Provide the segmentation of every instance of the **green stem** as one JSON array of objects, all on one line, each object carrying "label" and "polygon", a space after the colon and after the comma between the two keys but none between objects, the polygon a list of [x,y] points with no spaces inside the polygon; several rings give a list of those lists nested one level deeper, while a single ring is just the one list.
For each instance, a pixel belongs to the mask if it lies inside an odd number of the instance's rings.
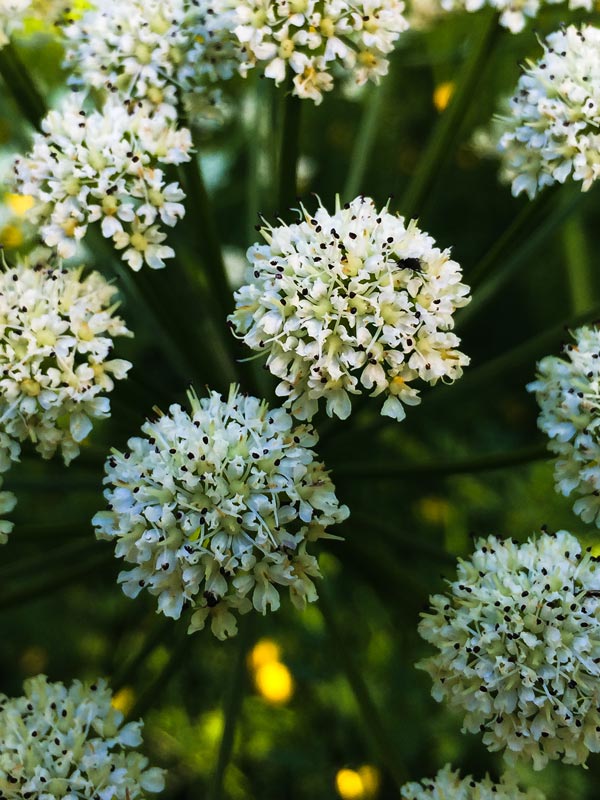
[{"label": "green stem", "polygon": [[440,174],[442,167],[454,152],[456,143],[465,115],[493,48],[494,41],[499,31],[496,12],[490,12],[481,25],[478,39],[473,43],[471,51],[458,77],[454,94],[447,108],[439,119],[423,153],[420,157],[418,166],[402,199],[400,207],[403,215],[410,217],[419,216],[433,186]]},{"label": "green stem", "polygon": [[66,569],[55,572],[39,581],[14,589],[5,590],[0,595],[0,611],[34,600],[41,596],[49,594],[61,589],[91,574],[97,574],[99,567],[112,561],[112,555],[104,553],[79,565],[74,569],[70,566]]},{"label": "green stem", "polygon": [[26,118],[34,128],[40,129],[40,123],[47,111],[44,100],[34,83],[12,44],[9,43],[0,48],[0,74],[12,96]]},{"label": "green stem", "polygon": [[[555,233],[582,199],[582,192],[574,191],[567,199],[551,193],[547,201],[543,200],[529,204],[536,207],[530,210],[526,208],[500,240],[502,247],[494,245],[489,253],[473,271],[473,276],[477,279],[494,267],[498,267],[488,280],[482,283],[476,291],[470,304],[457,314],[457,330],[461,328],[482,310],[515,273],[525,260],[529,258],[544,241]],[[531,230],[531,222],[534,214],[540,217],[540,224]],[[515,241],[518,235],[526,233],[524,241],[518,247]],[[467,275],[467,281],[472,279]],[[508,235],[512,229],[512,236]]]},{"label": "green stem", "polygon": [[297,166],[299,154],[299,142],[301,118],[301,99],[293,94],[293,83],[290,78],[286,84],[286,88],[283,98],[283,107],[281,115],[281,136],[279,144],[278,169],[278,189],[277,194],[278,212],[282,214],[294,206],[297,195]]},{"label": "green stem", "polygon": [[361,189],[374,145],[377,133],[380,128],[380,116],[388,97],[388,93],[392,78],[389,74],[384,80],[381,86],[372,86],[364,108],[349,165],[349,170],[343,194],[343,199],[349,202],[356,197]]},{"label": "green stem", "polygon": [[245,625],[240,625],[238,645],[232,668],[230,680],[224,705],[224,726],[218,752],[217,762],[207,795],[207,800],[221,800],[223,792],[225,773],[233,752],[235,733],[242,706],[246,671],[246,658],[250,636],[250,625],[248,620],[244,620]]},{"label": "green stem", "polygon": [[575,214],[564,222],[562,237],[564,256],[567,267],[568,284],[571,298],[571,306],[574,313],[580,313],[586,310],[589,306],[594,294],[590,268],[591,261],[586,233],[581,214]]},{"label": "green stem", "polygon": [[[79,560],[84,555],[97,550],[98,544],[92,536],[86,536],[83,541],[80,535],[76,540],[51,549],[44,548],[42,553],[38,552],[34,555],[11,562],[3,563],[0,569],[0,580],[5,583],[22,575],[37,575],[58,563],[71,563],[75,560]],[[19,539],[23,541],[23,532],[19,530]]]},{"label": "green stem", "polygon": [[338,625],[326,587],[321,586],[319,604],[326,626],[328,630],[332,648],[352,690],[366,728],[372,740],[375,750],[381,758],[394,781],[399,792],[407,778],[406,771],[400,760],[400,755],[390,744],[391,740],[377,708],[363,679],[354,661],[353,655],[346,644],[346,640]]},{"label": "green stem", "polygon": [[160,619],[156,620],[152,629],[148,634],[138,652],[131,658],[123,663],[113,676],[111,682],[113,691],[116,692],[128,684],[151,653],[164,639],[167,630],[173,624],[171,620],[161,615]]},{"label": "green stem", "polygon": [[475,473],[497,470],[541,460],[548,459],[553,457],[544,446],[536,445],[510,452],[498,453],[459,460],[443,461],[435,461],[412,464],[399,464],[397,460],[389,462],[380,462],[376,464],[363,463],[359,464],[347,462],[339,465],[331,465],[336,478],[341,477],[359,478],[363,480],[395,480],[399,478],[420,480],[424,476],[428,477]]}]

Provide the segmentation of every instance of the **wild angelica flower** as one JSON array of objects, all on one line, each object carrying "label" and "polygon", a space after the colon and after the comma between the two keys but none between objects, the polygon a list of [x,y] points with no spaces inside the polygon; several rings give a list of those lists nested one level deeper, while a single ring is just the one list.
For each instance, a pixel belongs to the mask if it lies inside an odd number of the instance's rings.
[{"label": "wild angelica flower", "polygon": [[321,3],[314,0],[245,0],[236,4],[237,26],[234,31],[246,52],[247,60],[241,63],[240,70],[245,75],[252,66],[259,66],[266,76],[280,85],[287,75],[293,76],[293,94],[320,103],[324,93],[331,90],[338,76],[361,86],[369,80],[378,83],[381,76],[386,75],[389,65],[387,58],[400,34],[409,27],[403,15],[404,7],[402,0],[327,0]]},{"label": "wild angelica flower", "polygon": [[174,251],[163,243],[167,236],[161,226],[173,227],[184,214],[183,200],[185,196],[178,183],[168,181],[163,165],[178,164],[190,160],[191,139],[189,130],[176,128],[177,110],[165,104],[158,109],[145,102],[127,103],[114,96],[109,97],[101,111],[85,112],[83,96],[77,94],[68,98],[59,109],[50,111],[42,124],[44,134],[36,134],[31,154],[15,161],[16,191],[35,197],[36,204],[30,213],[40,227],[40,233],[47,246],[56,247],[60,256],[67,258],[75,255],[77,242],[83,238],[90,223],[100,221],[103,237],[112,239],[116,248],[123,251],[122,258],[137,272],[145,262],[151,268],[164,267],[164,259],[174,256]]},{"label": "wild angelica flower", "polygon": [[[475,12],[486,6],[495,9],[500,15],[499,21],[502,26],[514,33],[519,33],[524,29],[529,19],[537,17],[544,4],[553,5],[564,2],[564,0],[441,0],[442,7],[447,11],[460,11]],[[569,10],[583,9],[593,11],[593,0],[569,0]]]},{"label": "wild angelica flower", "polygon": [[93,419],[109,417],[110,403],[106,394],[114,388],[114,380],[123,380],[131,366],[129,361],[111,358],[114,337],[131,335],[122,319],[114,315],[116,290],[96,271],[84,277],[81,269],[72,270],[62,269],[42,261],[31,267],[24,262],[0,272],[0,473],[19,457],[21,441],[31,440],[43,458],[50,458],[59,447],[67,465],[79,452],[79,443],[91,432]]},{"label": "wild angelica flower", "polygon": [[461,778],[458,770],[453,771],[448,763],[433,779],[425,779],[420,782],[411,782],[404,785],[401,790],[402,800],[544,800],[543,794],[537,790],[521,791],[510,778],[504,776],[499,784],[494,782],[487,776],[482,780],[477,782],[470,776]]},{"label": "wild angelica flower", "polygon": [[521,545],[492,536],[478,541],[471,559],[458,561],[457,580],[449,583],[449,592],[431,597],[432,612],[423,614],[419,634],[439,651],[418,664],[433,677],[433,698],[465,713],[463,730],[484,733],[483,740],[491,751],[505,749],[505,758],[512,763],[518,758],[532,760],[534,769],[542,769],[551,758],[571,764],[585,764],[590,752],[600,752],[600,567],[594,557],[582,550],[576,538],[563,530],[555,535],[543,534]]},{"label": "wild angelica flower", "polygon": [[118,89],[123,96],[146,99],[157,105],[165,103],[176,106],[178,89],[184,101],[193,102],[196,112],[200,108],[204,118],[218,99],[212,88],[217,81],[233,77],[242,56],[242,49],[232,33],[236,23],[231,0],[221,0],[208,6],[193,0],[132,0],[126,3],[116,3],[112,0],[96,0],[94,6],[75,19],[65,32],[67,37],[66,64],[76,70],[71,82],[77,85]]},{"label": "wild angelica flower", "polygon": [[136,566],[118,577],[126,595],[136,597],[144,588],[157,597],[159,611],[177,620],[186,604],[194,607],[189,633],[203,628],[210,617],[213,634],[222,639],[237,633],[233,609],[245,614],[252,606],[263,614],[280,606],[278,587],[288,588],[292,602],[300,609],[318,597],[312,578],[320,576],[317,559],[306,550],[309,543],[319,538],[331,538],[325,529],[347,517],[348,509],[338,503],[331,479],[311,448],[319,439],[310,426],[294,427],[292,418],[283,409],[269,409],[265,401],[242,395],[233,385],[225,401],[216,392],[201,400],[190,392],[191,414],[177,405],[170,406],[169,413],[143,425],[144,436],[130,439],[127,453],[113,452],[106,465],[105,494],[111,511],[97,513],[93,520],[98,538],[116,541],[116,556]]},{"label": "wild angelica flower", "polygon": [[563,358],[551,356],[543,358],[537,365],[537,379],[528,385],[528,390],[535,393],[540,409],[537,426],[549,437],[548,448],[559,457],[555,464],[555,480],[557,490],[567,497],[574,492],[581,497],[574,503],[574,510],[585,522],[600,525],[600,333],[597,328],[583,327],[573,332],[574,343],[565,345]]},{"label": "wild angelica flower", "polygon": [[299,419],[311,419],[323,397],[328,415],[347,419],[351,411],[351,396],[364,392],[385,397],[381,413],[402,421],[406,406],[420,403],[418,383],[453,382],[470,359],[456,349],[461,342],[452,331],[454,310],[469,303],[468,287],[462,283],[460,266],[411,220],[406,226],[403,218],[376,208],[372,200],[360,197],[331,214],[321,205],[313,216],[302,207],[302,220],[296,224],[273,227],[265,223],[261,232],[267,244],[254,244],[248,251],[247,283],[235,294],[236,309],[229,319],[234,330],[250,348],[266,354],[267,367],[280,381],[276,393],[287,398],[285,405]]},{"label": "wild angelica flower", "polygon": [[23,696],[14,699],[0,694],[0,794],[7,800],[20,800],[25,797],[34,800],[94,800],[141,800],[150,793],[160,792],[164,785],[163,770],[149,767],[147,758],[135,750],[142,742],[142,721],[123,724],[123,714],[111,706],[111,693],[102,679],[92,684],[75,681],[69,688],[60,683],[50,683],[45,676],[40,675],[25,682]]},{"label": "wild angelica flower", "polygon": [[[16,498],[12,492],[8,491],[0,491],[0,513],[1,517],[13,510],[16,504]],[[0,518],[0,544],[5,544],[8,540],[8,535],[12,530],[14,526],[12,522]],[[0,487],[2,486],[3,480],[0,476]]]},{"label": "wild angelica flower", "polygon": [[548,36],[543,44],[544,54],[537,62],[530,61],[519,81],[511,103],[511,116],[499,118],[500,137],[498,147],[501,159],[501,179],[512,184],[513,196],[525,191],[531,199],[545,186],[565,182],[568,177],[581,182],[583,191],[587,191],[600,174],[600,29],[587,24],[579,28],[572,25]]}]

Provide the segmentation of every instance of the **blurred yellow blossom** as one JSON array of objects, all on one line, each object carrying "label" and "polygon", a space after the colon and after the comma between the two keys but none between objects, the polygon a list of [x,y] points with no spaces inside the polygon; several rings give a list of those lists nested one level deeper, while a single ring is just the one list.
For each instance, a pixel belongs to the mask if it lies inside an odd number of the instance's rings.
[{"label": "blurred yellow blossom", "polygon": [[265,638],[259,640],[252,649],[248,657],[249,665],[253,670],[257,670],[262,666],[266,664],[278,661],[280,657],[281,651],[280,647],[275,641]]},{"label": "blurred yellow blossom", "polygon": [[126,715],[130,712],[134,705],[136,697],[133,688],[129,686],[124,686],[114,694],[111,704],[117,710]]},{"label": "blurred yellow blossom", "polygon": [[9,193],[5,195],[5,203],[13,214],[19,217],[25,216],[28,211],[33,207],[35,201],[31,195],[25,195],[13,193]]},{"label": "blurred yellow blossom", "polygon": [[266,701],[273,704],[284,704],[290,700],[294,691],[294,683],[292,675],[286,665],[278,661],[272,661],[262,665],[256,670],[254,678],[257,690]]},{"label": "blurred yellow blossom", "polygon": [[435,88],[433,94],[433,103],[436,109],[440,113],[446,109],[454,93],[455,85],[453,81],[448,81],[438,84]]}]

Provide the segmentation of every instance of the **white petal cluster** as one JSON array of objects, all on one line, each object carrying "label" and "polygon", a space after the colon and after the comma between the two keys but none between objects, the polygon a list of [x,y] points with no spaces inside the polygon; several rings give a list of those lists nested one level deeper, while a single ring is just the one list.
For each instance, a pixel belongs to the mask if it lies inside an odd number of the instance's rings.
[{"label": "white petal cluster", "polygon": [[233,610],[245,613],[253,607],[260,613],[278,609],[280,602],[278,587],[287,588],[294,604],[301,608],[318,597],[312,578],[320,576],[317,559],[306,551],[308,543],[327,535],[326,528],[348,517],[348,508],[339,505],[331,479],[311,448],[319,438],[309,426],[294,427],[293,419],[282,409],[270,410],[264,400],[242,395],[233,385],[226,401],[216,393],[200,400],[190,392],[191,414],[177,405],[170,406],[169,413],[143,425],[144,436],[130,439],[126,453],[114,452],[106,463],[105,494],[111,510],[98,513],[93,520],[98,538],[116,541],[116,556],[136,566],[118,576],[126,595],[136,597],[144,588],[158,597],[159,611],[177,620],[185,606],[194,606],[189,632],[202,629],[210,618],[213,633],[222,640],[238,632]]},{"label": "white petal cluster", "polygon": [[110,403],[106,394],[114,388],[114,380],[123,380],[131,366],[130,362],[111,357],[114,337],[131,335],[121,318],[114,315],[116,290],[97,272],[82,277],[82,269],[66,270],[41,262],[32,267],[23,264],[0,271],[0,473],[19,457],[21,442],[30,440],[44,458],[50,458],[59,447],[67,464],[79,453],[79,444],[92,430],[92,419],[109,417]]},{"label": "white petal cluster", "polygon": [[217,81],[232,78],[244,53],[232,32],[235,25],[234,0],[218,0],[208,5],[197,0],[130,0],[126,3],[116,3],[112,0],[96,0],[93,6],[72,22],[65,31],[67,39],[66,64],[76,70],[72,83],[99,89],[107,86],[130,98],[143,98],[157,105],[164,103],[176,105],[178,92],[205,116],[217,102],[218,96],[212,89]]},{"label": "white petal cluster", "polygon": [[0,694],[0,796],[8,800],[95,800],[142,800],[150,793],[160,792],[164,786],[163,770],[148,766],[148,759],[135,750],[142,744],[142,721],[123,724],[123,714],[112,707],[110,691],[102,679],[93,684],[76,681],[68,688],[61,683],[49,683],[45,676],[38,676],[24,682],[24,696],[12,699]]},{"label": "white petal cluster", "polygon": [[547,356],[537,364],[537,379],[528,385],[528,390],[535,393],[540,409],[537,426],[549,437],[548,448],[558,456],[555,466],[556,489],[566,497],[574,493],[580,496],[574,504],[574,511],[586,522],[600,527],[600,330],[586,326],[573,331],[574,342],[563,347],[564,357]]},{"label": "white petal cluster", "polygon": [[[556,5],[566,0],[441,0],[442,7],[447,11],[457,11],[476,12],[485,7],[494,8],[500,15],[499,20],[500,24],[511,32],[516,34],[522,31],[530,20],[536,18],[544,5]],[[568,0],[569,10],[584,9],[588,11],[593,11],[593,0]]]},{"label": "white petal cluster", "polygon": [[404,406],[420,403],[418,384],[459,379],[469,359],[457,349],[461,340],[452,332],[454,311],[469,302],[468,287],[461,283],[461,268],[411,221],[376,208],[372,200],[360,197],[331,214],[321,205],[312,217],[302,208],[302,220],[294,225],[265,226],[261,232],[267,244],[254,244],[248,251],[247,283],[235,294],[236,309],[229,319],[234,330],[251,349],[265,353],[267,367],[280,381],[276,393],[287,398],[285,405],[299,419],[311,419],[323,397],[328,415],[347,418],[351,411],[351,396],[367,392],[385,397],[381,413],[400,420],[405,416]]},{"label": "white petal cluster", "polygon": [[600,565],[588,551],[583,552],[576,538],[563,530],[555,535],[543,534],[522,544],[492,536],[478,541],[471,559],[458,561],[457,580],[449,583],[449,592],[431,597],[431,612],[425,613],[419,626],[420,635],[439,651],[418,664],[433,677],[433,697],[464,713],[464,731],[483,732],[483,741],[491,751],[502,750],[510,764],[517,759],[532,760],[534,769],[542,769],[551,758],[570,764],[585,764],[590,752],[600,752]]},{"label": "white petal cluster", "polygon": [[36,204],[30,213],[33,221],[40,225],[40,233],[46,245],[56,248],[60,256],[67,258],[75,255],[77,242],[85,236],[89,223],[99,222],[104,237],[111,239],[131,268],[137,271],[145,264],[154,269],[164,267],[164,259],[174,256],[172,248],[164,244],[166,236],[162,226],[173,227],[184,214],[183,200],[185,196],[178,182],[169,182],[165,167],[190,160],[191,138],[189,130],[177,127],[176,109],[166,105],[157,108],[141,101],[134,103],[123,102],[117,95],[108,98],[101,111],[86,112],[82,95],[74,94],[58,109],[50,111],[42,124],[43,134],[36,134],[30,155],[15,160],[16,190],[22,194],[34,196]]},{"label": "white petal cluster", "polygon": [[543,794],[534,788],[524,792],[507,776],[503,776],[501,783],[494,783],[487,775],[482,781],[475,781],[470,775],[462,779],[458,770],[454,771],[448,763],[433,779],[425,779],[420,782],[411,782],[404,785],[401,790],[402,800],[544,800]]},{"label": "white petal cluster", "polygon": [[24,17],[31,5],[32,0],[0,0],[0,48],[7,44],[11,33],[21,25]]},{"label": "white petal cluster", "polygon": [[279,84],[289,75],[293,77],[293,94],[301,98],[309,98],[320,104],[324,93],[333,89],[335,78],[340,77],[359,86],[370,80],[376,82],[387,73],[389,64],[387,59],[401,33],[408,28],[402,0],[245,0],[237,4],[236,11],[238,22],[235,32],[247,55],[247,60],[239,66],[244,75],[253,66],[259,66],[266,76]]},{"label": "white petal cluster", "polygon": [[[13,523],[3,519],[4,514],[9,513],[13,510],[16,504],[16,497],[11,491],[0,491],[0,544],[5,544],[8,540],[8,535],[12,530],[14,526]],[[0,476],[0,488],[2,485],[3,481]]]},{"label": "white petal cluster", "polygon": [[532,199],[542,187],[565,182],[569,177],[582,183],[582,191],[587,191],[600,175],[600,29],[589,25],[578,27],[572,25],[548,36],[543,44],[544,54],[537,62],[529,61],[510,102],[511,115],[499,119],[499,150],[501,161],[501,179],[512,185],[513,196],[525,192]]}]

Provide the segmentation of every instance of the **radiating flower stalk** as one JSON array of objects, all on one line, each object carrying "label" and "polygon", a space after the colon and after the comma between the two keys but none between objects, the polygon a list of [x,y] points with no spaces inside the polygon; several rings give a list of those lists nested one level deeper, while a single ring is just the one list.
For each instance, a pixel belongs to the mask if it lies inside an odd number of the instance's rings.
[{"label": "radiating flower stalk", "polygon": [[[119,283],[155,315],[163,301],[147,271],[166,269],[182,307],[167,309],[152,333],[167,331],[173,371],[212,378],[219,389],[190,387],[186,404],[148,405],[140,433],[105,455],[104,508],[93,517],[96,538],[110,542],[126,566],[117,579],[129,599],[148,592],[168,620],[184,618],[187,634],[209,628],[219,641],[236,636],[241,615],[277,612],[284,594],[298,610],[318,600],[319,546],[343,552],[338,527],[349,515],[319,454],[320,411],[350,428],[358,404],[407,427],[424,390],[459,381],[470,362],[454,326],[472,297],[460,265],[415,220],[455,150],[464,117],[486,66],[500,25],[518,33],[541,3],[493,2],[466,59],[452,99],[429,140],[397,212],[357,192],[375,143],[389,58],[409,27],[403,0],[220,0],[210,5],[190,0],[87,4],[72,15],[61,2],[51,4],[51,21],[63,21],[60,36],[71,94],[46,110],[11,44],[41,10],[30,0],[5,0],[0,6],[0,71],[35,132],[29,150],[14,159],[12,190],[31,199],[28,217],[40,243],[3,266],[0,276],[0,472],[7,472],[26,450],[70,464],[110,410],[109,395],[135,365],[113,353],[132,332],[119,312]],[[542,770],[551,759],[582,766],[600,749],[600,570],[597,559],[569,532],[543,533],[522,543],[492,535],[479,539],[445,592],[433,596],[418,631],[436,650],[417,665],[432,677],[433,696],[464,716],[464,731],[480,734],[487,749],[501,752],[509,766],[525,761]],[[38,676],[27,683],[21,698],[0,697],[0,797],[132,800],[163,790],[164,776],[140,754],[141,723],[124,721],[103,681],[65,686]],[[600,31],[588,23],[565,27],[544,39],[542,58],[528,63],[497,138],[502,178],[531,200],[548,186],[575,180],[586,192],[600,176]],[[278,111],[277,168],[270,189],[280,217],[262,223],[246,255],[246,275],[234,293],[228,282],[216,218],[202,173],[202,137],[236,116],[245,79],[254,72],[273,82]],[[546,356],[530,386],[541,407],[539,426],[550,439],[558,491],[578,494],[573,511],[599,528],[600,339],[595,326],[577,329],[562,358]],[[319,200],[296,204],[302,106],[325,104],[329,92],[373,83],[347,191],[331,208]],[[405,800],[540,800],[540,792],[521,790],[509,775],[476,779],[444,766],[434,777],[411,783],[389,740],[386,724],[343,639],[326,592],[320,609],[373,742]],[[219,800],[241,705],[251,616],[238,643],[211,800]],[[531,204],[475,270],[477,280],[535,219],[539,238],[547,235],[539,208]],[[197,301],[217,332],[220,341],[204,343],[188,313]],[[180,622],[175,646],[156,682],[164,681],[186,655],[187,640]],[[502,461],[503,466],[541,457],[536,446]],[[8,490],[0,491],[0,516],[11,513],[17,498]],[[273,396],[255,374],[256,363],[277,380]],[[12,522],[0,519],[0,545],[13,546]],[[442,0],[440,12],[483,5]],[[138,700],[137,711],[153,701],[157,682]],[[91,249],[96,255],[99,272],[86,269]],[[116,286],[103,275],[109,268],[122,278]],[[465,469],[485,468],[486,458],[472,461]],[[222,391],[228,371],[238,380]]]}]

